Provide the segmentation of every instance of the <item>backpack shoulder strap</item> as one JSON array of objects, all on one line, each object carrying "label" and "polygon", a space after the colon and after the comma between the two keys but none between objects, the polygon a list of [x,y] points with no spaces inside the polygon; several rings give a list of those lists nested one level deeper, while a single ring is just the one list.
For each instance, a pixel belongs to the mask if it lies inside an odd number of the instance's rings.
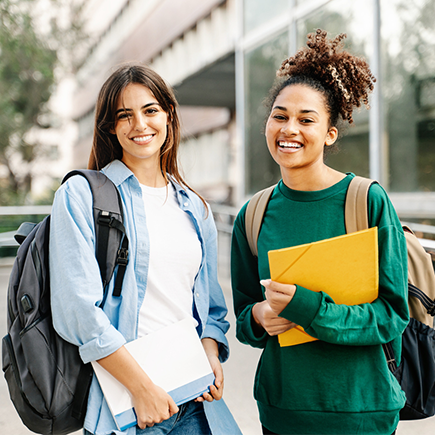
[{"label": "backpack shoulder strap", "polygon": [[374,180],[358,176],[355,176],[350,183],[347,191],[345,205],[345,219],[346,233],[350,233],[369,228],[368,213],[368,192],[371,185],[378,182]]},{"label": "backpack shoulder strap", "polygon": [[[96,236],[96,258],[99,266],[104,292],[104,296],[101,306],[103,306],[107,295],[106,286],[112,277],[115,267],[118,266],[113,295],[120,296],[128,258],[128,240],[123,222],[124,218],[121,196],[117,188],[111,180],[100,171],[92,170],[72,170],[63,178],[62,184],[73,176],[78,175],[84,177],[88,182],[93,196],[93,214]],[[86,411],[86,397],[93,374],[92,367],[89,363],[81,366],[73,403],[72,416],[78,419],[82,418]]]},{"label": "backpack shoulder strap", "polygon": [[[96,234],[96,257],[100,268],[100,272],[104,288],[110,280],[116,266],[118,264],[118,269],[113,296],[120,296],[125,271],[128,261],[128,241],[123,223],[123,210],[121,198],[118,189],[110,179],[100,171],[90,170],[72,170],[62,179],[62,184],[72,176],[79,175],[83,177],[88,181],[93,197],[93,212]],[[118,232],[117,237],[110,237],[112,227]]]},{"label": "backpack shoulder strap", "polygon": [[84,170],[73,170],[66,174],[62,181],[62,185],[70,178],[75,175],[79,175],[85,178],[88,182],[92,191],[94,208],[96,208],[118,214],[122,217],[123,212],[122,209],[122,204],[118,190],[111,180],[105,175],[102,172],[94,170],[82,169]]},{"label": "backpack shoulder strap", "polygon": [[[377,182],[367,178],[356,176],[350,182],[346,196],[345,209],[345,219],[346,233],[350,233],[370,228],[369,227],[368,216],[368,192],[371,185]],[[390,370],[393,374],[397,368],[397,364],[391,342],[382,344],[382,347]]]},{"label": "backpack shoulder strap", "polygon": [[258,250],[257,245],[258,237],[264,214],[268,203],[276,184],[258,192],[252,197],[247,206],[245,216],[245,227],[247,239],[252,255],[256,257],[258,256]]}]

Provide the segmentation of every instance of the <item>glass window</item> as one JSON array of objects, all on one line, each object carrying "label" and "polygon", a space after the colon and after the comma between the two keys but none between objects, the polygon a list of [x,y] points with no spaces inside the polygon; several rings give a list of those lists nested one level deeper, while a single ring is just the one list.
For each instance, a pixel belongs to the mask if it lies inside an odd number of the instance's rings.
[{"label": "glass window", "polygon": [[383,91],[386,121],[386,137],[389,153],[389,174],[390,190],[395,192],[420,191],[435,191],[435,26],[435,2],[431,0],[412,1],[406,0],[386,0],[381,2],[382,26]]},{"label": "glass window", "polygon": [[290,0],[274,0],[274,2],[262,0],[244,0],[244,34],[248,33],[260,25],[276,17],[289,10],[290,6]]},{"label": "glass window", "polygon": [[252,193],[272,184],[280,178],[279,167],[270,156],[264,135],[264,129],[266,117],[266,110],[263,102],[276,77],[276,72],[282,62],[288,55],[288,35],[286,31],[280,36],[245,54],[245,114],[246,172],[246,193]]},{"label": "glass window", "polygon": [[[306,35],[319,27],[327,31],[330,38],[342,33],[346,33],[345,48],[353,54],[364,57],[369,61],[372,44],[372,10],[365,0],[355,0],[351,2],[347,0],[336,0],[297,22],[298,47],[306,46]],[[362,176],[369,176],[369,112],[363,106],[360,110],[356,109],[353,115],[354,123],[350,125],[346,123],[343,127],[339,128],[340,136],[338,143],[338,152],[327,156],[326,160],[328,165],[342,172],[353,172]]]}]

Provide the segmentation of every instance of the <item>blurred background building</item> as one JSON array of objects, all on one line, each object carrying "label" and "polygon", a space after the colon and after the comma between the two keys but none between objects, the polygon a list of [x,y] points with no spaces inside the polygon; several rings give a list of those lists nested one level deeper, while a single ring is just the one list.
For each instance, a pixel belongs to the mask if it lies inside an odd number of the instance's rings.
[{"label": "blurred background building", "polygon": [[235,46],[237,25],[235,1],[199,0],[118,0],[111,2],[100,0],[87,0],[83,12],[88,19],[87,30],[95,40],[76,76],[76,88],[72,102],[72,116],[78,123],[78,138],[73,149],[73,167],[86,167],[92,139],[95,101],[102,83],[121,62],[140,61],[149,65],[174,87],[179,104],[183,128],[183,143],[181,149],[182,166],[189,182],[210,200],[221,203],[235,203],[234,190],[239,182],[233,177],[238,171],[236,160],[237,154],[235,98]]},{"label": "blurred background building", "polygon": [[[336,169],[378,179],[387,190],[401,219],[410,222],[435,225],[435,27],[435,2],[430,0],[224,0],[63,0],[79,5],[85,40],[73,54],[78,67],[61,82],[51,102],[52,111],[62,120],[57,130],[43,132],[49,152],[34,165],[32,189],[36,195],[52,183],[53,176],[58,181],[71,168],[86,167],[92,143],[94,109],[98,92],[103,82],[117,66],[124,62],[142,62],[154,68],[174,88],[179,102],[183,129],[181,162],[187,181],[212,203],[219,228],[228,235],[235,212],[255,192],[280,179],[279,168],[269,155],[263,133],[266,114],[263,101],[274,80],[276,71],[282,60],[306,44],[306,35],[319,27],[328,31],[331,38],[342,32],[347,33],[346,47],[367,59],[377,80],[369,112],[364,108],[354,114],[354,124],[345,128],[339,143],[340,152],[328,157],[328,164]],[[50,0],[38,0],[35,4],[42,4]]]},{"label": "blurred background building", "polygon": [[408,219],[435,219],[435,87],[435,3],[431,0],[278,0],[271,2],[260,0],[84,0],[86,30],[94,41],[75,77],[71,116],[78,124],[78,137],[72,148],[70,167],[86,167],[91,144],[94,108],[98,90],[113,68],[125,61],[141,61],[155,69],[174,87],[180,104],[183,124],[182,164],[187,180],[212,202],[238,207],[249,195],[279,179],[279,169],[269,156],[262,130],[266,114],[262,102],[274,80],[276,70],[283,59],[305,44],[307,34],[320,26],[332,35],[347,32],[346,46],[368,60],[377,79],[376,91],[372,98],[370,111],[363,109],[356,113],[354,126],[347,127],[340,141],[340,152],[329,157],[328,163],[337,169],[376,178],[387,188],[401,217]]},{"label": "blurred background building", "polygon": [[293,53],[305,43],[307,33],[319,27],[325,29],[333,36],[343,32],[347,33],[347,47],[368,60],[377,79],[370,112],[363,109],[355,115],[355,124],[347,128],[339,144],[340,152],[328,158],[329,165],[345,172],[352,172],[377,179],[387,188],[401,218],[433,219],[435,215],[435,90],[435,32],[432,24],[435,18],[435,3],[430,0],[370,0],[292,1],[284,0],[269,2],[246,0],[243,4],[243,34],[239,39],[243,58],[236,72],[243,81],[243,98],[240,103],[243,107],[244,121],[239,123],[244,132],[246,192],[254,191],[276,179],[276,165],[269,159],[259,127],[265,116],[261,103],[280,62],[288,53]]}]

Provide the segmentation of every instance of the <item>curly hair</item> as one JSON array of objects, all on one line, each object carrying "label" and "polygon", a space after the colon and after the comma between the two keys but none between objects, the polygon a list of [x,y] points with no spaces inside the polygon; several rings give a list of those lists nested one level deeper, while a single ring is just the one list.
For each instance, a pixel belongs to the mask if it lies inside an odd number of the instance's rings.
[{"label": "curly hair", "polygon": [[277,80],[269,93],[266,103],[270,113],[273,103],[282,89],[293,84],[303,84],[321,92],[325,97],[326,105],[330,115],[330,126],[336,126],[340,116],[344,121],[353,122],[352,113],[354,108],[359,107],[363,104],[369,108],[369,93],[373,90],[376,79],[371,72],[367,62],[362,58],[352,55],[343,49],[343,39],[347,37],[345,33],[340,34],[333,39],[327,39],[327,32],[318,28],[315,33],[308,34],[307,47],[301,48],[295,55],[284,60],[277,72]]}]

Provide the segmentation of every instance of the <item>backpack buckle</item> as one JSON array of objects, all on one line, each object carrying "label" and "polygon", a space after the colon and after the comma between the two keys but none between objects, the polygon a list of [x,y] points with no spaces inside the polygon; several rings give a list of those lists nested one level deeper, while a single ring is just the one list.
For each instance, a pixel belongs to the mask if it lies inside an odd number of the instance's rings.
[{"label": "backpack buckle", "polygon": [[118,265],[125,266],[128,264],[128,251],[126,248],[122,248],[118,250],[118,255],[116,261]]},{"label": "backpack buckle", "polygon": [[110,214],[110,212],[104,211],[100,211],[97,221],[98,223],[103,225],[110,226],[113,219]]}]

